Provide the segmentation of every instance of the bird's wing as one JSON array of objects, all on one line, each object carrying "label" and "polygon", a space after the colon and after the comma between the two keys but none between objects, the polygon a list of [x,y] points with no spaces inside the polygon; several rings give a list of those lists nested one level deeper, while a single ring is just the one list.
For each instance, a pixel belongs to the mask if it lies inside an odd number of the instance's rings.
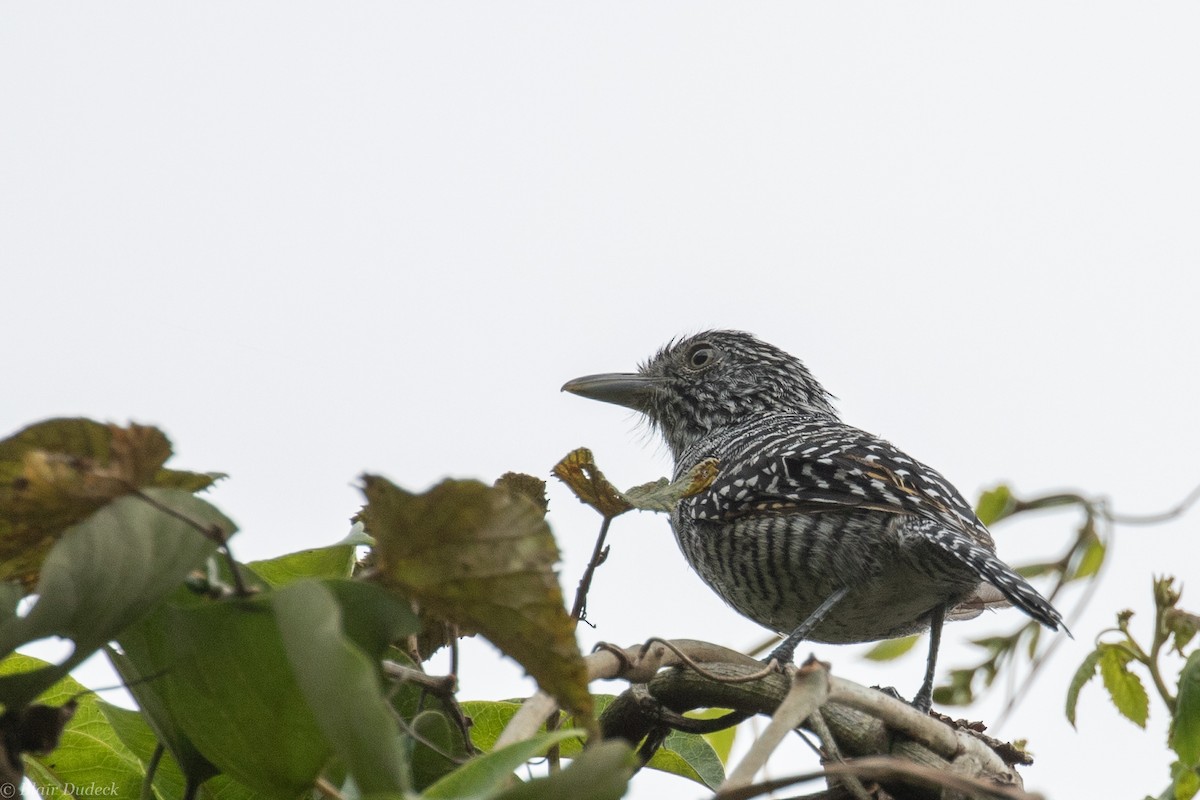
[{"label": "bird's wing", "polygon": [[698,519],[728,519],[756,513],[776,511],[800,511],[810,513],[851,509],[864,509],[929,518],[991,547],[991,537],[965,500],[940,474],[885,441],[850,426],[825,421],[815,424],[800,421],[757,438],[755,446],[721,464],[717,479],[706,491],[681,502],[680,512]]}]

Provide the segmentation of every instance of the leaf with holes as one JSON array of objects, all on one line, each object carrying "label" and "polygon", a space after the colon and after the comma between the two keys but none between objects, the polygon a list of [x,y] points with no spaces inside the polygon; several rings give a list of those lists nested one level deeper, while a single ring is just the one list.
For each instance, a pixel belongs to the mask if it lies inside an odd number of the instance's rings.
[{"label": "leaf with holes", "polygon": [[552,474],[566,484],[582,502],[593,507],[605,517],[615,517],[634,508],[633,504],[629,502],[603,474],[595,464],[592,452],[586,448],[578,448],[570,453],[552,468]]}]

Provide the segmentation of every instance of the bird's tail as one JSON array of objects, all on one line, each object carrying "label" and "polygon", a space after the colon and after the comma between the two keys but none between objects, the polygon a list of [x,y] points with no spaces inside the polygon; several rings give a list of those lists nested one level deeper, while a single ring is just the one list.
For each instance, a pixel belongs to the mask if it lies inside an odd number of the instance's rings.
[{"label": "bird's tail", "polygon": [[1061,629],[1070,635],[1061,615],[1030,583],[997,557],[992,551],[973,542],[966,536],[943,528],[930,538],[936,544],[972,570],[984,581],[994,587],[1006,599],[1036,621],[1054,630]]}]

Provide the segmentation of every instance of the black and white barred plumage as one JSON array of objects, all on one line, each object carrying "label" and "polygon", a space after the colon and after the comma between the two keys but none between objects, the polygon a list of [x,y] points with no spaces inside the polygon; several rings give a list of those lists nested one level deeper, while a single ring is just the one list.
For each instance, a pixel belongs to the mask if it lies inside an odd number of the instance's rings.
[{"label": "black and white barred plumage", "polygon": [[563,389],[639,410],[661,432],[674,456],[676,478],[711,456],[719,461],[717,481],[705,491],[680,502],[670,520],[684,556],[706,582],[737,611],[772,630],[791,635],[776,654],[789,659],[800,638],[839,643],[878,640],[934,628],[927,679],[915,703],[927,707],[941,620],[968,617],[1005,600],[1052,629],[1062,625],[1061,616],[1037,591],[996,556],[992,537],[957,490],[940,474],[881,439],[840,422],[827,393],[798,359],[743,332],[711,331],[669,343],[634,374],[595,375],[569,382]]}]

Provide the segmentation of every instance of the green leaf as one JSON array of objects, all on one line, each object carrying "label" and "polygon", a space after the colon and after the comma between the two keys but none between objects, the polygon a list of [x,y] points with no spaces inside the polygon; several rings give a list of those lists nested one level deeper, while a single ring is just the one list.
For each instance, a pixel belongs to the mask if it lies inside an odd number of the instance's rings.
[{"label": "green leaf", "polygon": [[1100,658],[1100,671],[1105,686],[1115,706],[1121,714],[1140,727],[1144,728],[1148,717],[1149,705],[1148,695],[1139,677],[1128,669],[1128,663],[1133,656],[1119,646],[1102,646],[1102,654]]},{"label": "green leaf", "polygon": [[457,733],[446,715],[437,711],[427,710],[420,713],[410,722],[413,736],[411,760],[414,790],[421,791],[455,769],[467,757],[461,734]]},{"label": "green leaf", "polygon": [[[71,677],[65,677],[38,697],[38,703],[59,708],[73,699],[77,704],[74,714],[65,725],[57,747],[49,754],[25,754],[24,759],[29,777],[48,796],[64,791],[68,785],[97,794],[120,797],[138,797],[143,775],[142,765],[123,743],[100,709],[100,700]],[[8,675],[51,666],[47,662],[22,654],[14,654],[0,661],[0,674]]]},{"label": "green leaf", "polygon": [[[144,773],[159,742],[139,711],[128,709],[100,700],[98,704],[101,712],[122,743],[139,762]],[[157,765],[153,782],[156,793],[161,797],[172,798],[184,796],[187,783],[186,778],[170,753],[164,753]]]},{"label": "green leaf", "polygon": [[575,638],[575,622],[567,613],[554,568],[560,556],[542,509],[522,494],[469,481],[447,480],[422,495],[409,494],[380,477],[364,476],[367,504],[361,515],[368,531],[376,540],[377,580],[419,604],[423,612],[481,634],[527,669],[543,689],[559,699],[564,706],[588,716],[592,711],[586,669]]},{"label": "green leaf", "polygon": [[[705,736],[673,731],[666,738],[647,764],[651,768],[664,772],[681,776],[714,790],[724,782],[725,776],[724,766],[721,758]],[[731,734],[735,731],[731,727],[727,732]]]},{"label": "green leaf", "polygon": [[553,745],[584,734],[583,730],[567,729],[537,735],[527,740],[521,741],[472,759],[458,769],[442,778],[423,793],[423,797],[432,800],[468,797],[480,800],[496,797],[512,780],[512,773],[527,761],[544,755]]},{"label": "green leaf", "polygon": [[377,668],[370,658],[343,634],[341,610],[330,590],[313,580],[302,580],[276,591],[271,599],[286,654],[301,692],[316,720],[316,724],[348,769],[362,793],[403,792],[409,788],[407,760],[402,739],[381,691]]},{"label": "green leaf", "polygon": [[919,639],[920,635],[912,635],[899,638],[881,641],[864,654],[865,658],[875,661],[886,661],[895,659],[910,651]]},{"label": "green leaf", "polygon": [[250,562],[245,565],[263,580],[271,588],[281,587],[303,578],[349,578],[354,564],[355,548],[348,544],[337,544],[331,546],[300,551],[270,559]]},{"label": "green leaf", "polygon": [[1079,559],[1073,575],[1069,579],[1076,580],[1092,576],[1098,572],[1104,561],[1106,553],[1106,546],[1097,538],[1089,542]]},{"label": "green leaf", "polygon": [[497,796],[497,800],[560,800],[565,797],[574,800],[617,800],[625,794],[630,779],[636,767],[637,759],[627,744],[619,740],[601,743],[584,751],[559,773],[549,777],[530,781],[510,789]]},{"label": "green leaf", "polygon": [[[172,759],[184,775],[188,785],[199,785],[218,773],[217,768],[203,756],[168,711],[164,685],[156,679],[142,680],[142,675],[129,657],[107,645],[105,651],[110,661],[141,709],[143,718],[157,741],[162,742]],[[142,622],[122,632],[122,645],[133,653],[145,654],[153,651],[154,647],[147,638],[149,626]]]},{"label": "green leaf", "polygon": [[185,518],[207,526],[219,526],[227,535],[235,529],[232,523],[209,504],[184,491],[148,489],[143,493],[159,505],[172,509],[171,515],[134,496],[114,501],[68,532],[45,559],[37,587],[38,601],[25,617],[11,617],[0,624],[0,657],[26,642],[57,635],[74,640],[75,651],[61,664],[0,679],[0,702],[11,707],[24,705],[79,664],[183,583],[188,574],[216,552],[216,544],[196,530]]},{"label": "green leaf", "polygon": [[[471,719],[470,736],[475,747],[484,752],[490,752],[515,713],[520,709],[522,703],[515,701],[464,701],[460,704],[463,713]],[[602,709],[600,696],[596,696],[598,710]]]},{"label": "green leaf", "polygon": [[986,491],[981,495],[976,508],[976,515],[985,526],[989,526],[1011,514],[1016,509],[1016,502],[1008,486],[1002,484],[990,490]]},{"label": "green leaf", "polygon": [[162,605],[119,640],[126,657],[123,673],[127,680],[155,676],[150,682],[162,707],[155,727],[173,732],[176,747],[180,739],[191,743],[203,757],[261,796],[292,799],[309,787],[332,752],[293,675],[273,612],[270,594],[247,599],[233,598],[217,601],[200,601],[185,596]]},{"label": "green leaf", "polygon": [[1179,761],[1174,761],[1170,767],[1172,782],[1171,786],[1160,796],[1160,800],[1191,800],[1200,790],[1200,776],[1195,768]]},{"label": "green leaf", "polygon": [[[703,738],[711,747],[722,765],[727,765],[737,733],[737,726],[734,725],[715,732],[702,734]],[[710,708],[687,712],[685,716],[700,719],[716,719],[724,716],[729,713],[729,709]]]},{"label": "green leaf", "polygon": [[1076,671],[1069,686],[1066,703],[1066,716],[1071,725],[1076,728],[1076,708],[1079,694],[1083,686],[1095,676],[1097,667],[1104,651],[1098,647],[1087,656]]},{"label": "green leaf", "polygon": [[[724,780],[723,758],[727,757],[735,734],[735,727],[705,736],[672,731],[645,766],[652,769],[680,776],[714,789]],[[513,701],[466,701],[461,704],[462,710],[473,720],[470,732],[473,743],[482,751],[490,750],[521,704]],[[583,751],[581,739],[570,739],[560,743],[560,753],[565,758],[573,758]],[[615,698],[611,695],[594,695],[596,713],[602,713]],[[723,716],[726,711],[721,709],[709,709],[701,712],[689,712],[688,716],[705,719]],[[569,715],[561,724],[566,727],[575,727],[577,721]]]},{"label": "green leaf", "polygon": [[1180,761],[1191,767],[1200,766],[1200,651],[1193,651],[1180,674],[1178,694],[1169,736],[1169,745],[1179,757]]}]

